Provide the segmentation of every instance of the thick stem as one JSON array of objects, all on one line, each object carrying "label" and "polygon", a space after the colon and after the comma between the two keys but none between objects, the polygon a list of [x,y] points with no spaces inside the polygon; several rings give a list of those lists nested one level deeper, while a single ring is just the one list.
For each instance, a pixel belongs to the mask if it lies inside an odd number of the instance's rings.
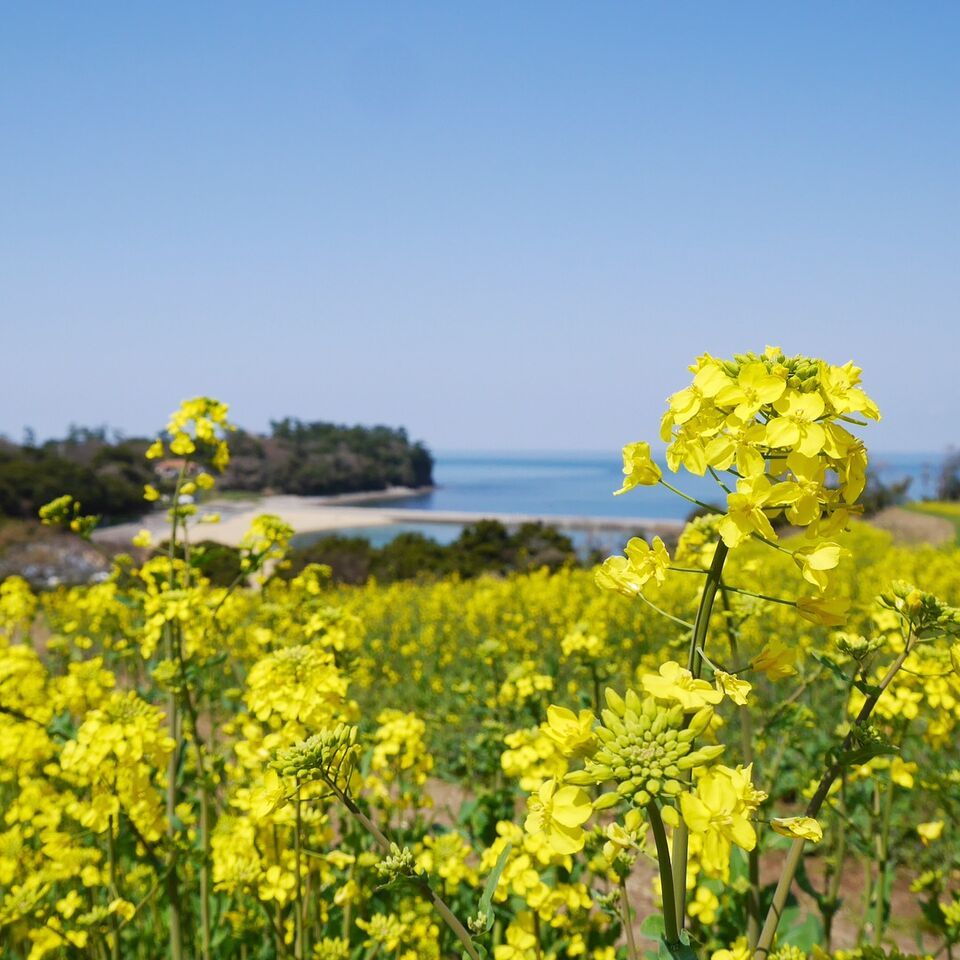
[{"label": "thick stem", "polygon": [[[764,960],[770,949],[798,866],[803,852],[805,841],[798,838],[793,841],[784,864],[754,955],[755,960]],[[901,653],[893,662],[883,678],[871,694],[866,699],[839,750],[840,756],[852,746],[857,729],[865,724],[881,696],[912,651],[913,637],[909,636]],[[826,798],[834,781],[843,772],[844,766],[838,758],[825,773],[807,807],[805,816],[815,818]]]},{"label": "thick stem", "polygon": [[[721,580],[724,563],[728,553],[727,545],[719,539],[704,585],[689,646],[687,668],[695,678],[699,678],[703,666],[698,650],[706,651],[706,640],[715,599]],[[672,858],[673,880],[673,898],[675,905],[675,918],[677,930],[682,930],[685,922],[686,884],[689,832],[682,819],[674,833]],[[687,781],[691,780],[691,774],[687,773]]]},{"label": "thick stem", "polygon": [[679,930],[673,880],[676,868],[671,869],[671,855],[665,829],[656,800],[652,800],[646,807],[655,841],[662,889],[664,928],[665,939],[668,945],[676,945],[680,943]]},{"label": "thick stem", "polygon": [[704,586],[699,605],[689,648],[687,668],[695,677],[699,677],[702,670],[702,660],[698,654],[698,648],[706,651],[706,639],[715,598],[720,585],[723,567],[729,551],[725,543],[721,539],[717,544]]},{"label": "thick stem", "polygon": [[[761,919],[760,902],[759,853],[759,836],[754,846],[748,853],[748,872],[749,888],[746,894],[747,932],[748,945],[752,948],[756,943],[759,936]],[[744,710],[739,712],[742,762],[751,768],[754,762],[752,718],[749,710]],[[737,634],[732,622],[733,613],[730,605],[726,586],[721,583],[721,597],[724,614],[724,622],[730,650],[731,663],[739,663],[739,656]],[[754,770],[754,778],[758,774]]]}]

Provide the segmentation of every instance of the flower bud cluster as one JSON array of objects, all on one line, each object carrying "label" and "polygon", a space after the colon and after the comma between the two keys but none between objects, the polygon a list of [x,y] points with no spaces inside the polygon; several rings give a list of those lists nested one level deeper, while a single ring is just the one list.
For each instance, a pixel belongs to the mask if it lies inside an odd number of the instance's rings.
[{"label": "flower bud cluster", "polygon": [[949,605],[931,593],[925,592],[902,580],[893,582],[889,591],[879,596],[879,602],[884,606],[899,613],[909,625],[913,633],[919,638],[925,638],[944,635],[953,637],[960,636],[960,608]]},{"label": "flower bud cluster", "polygon": [[322,779],[341,788],[348,783],[360,757],[360,747],[357,742],[358,729],[354,726],[341,723],[334,728],[323,730],[292,746],[278,750],[270,764],[281,776],[292,777],[302,781]]},{"label": "flower bud cluster", "polygon": [[41,523],[48,526],[63,526],[87,540],[98,525],[100,519],[97,515],[81,515],[81,504],[70,495],[63,495],[40,507],[38,512]]},{"label": "flower bud cluster", "polygon": [[390,853],[376,864],[376,870],[379,876],[389,881],[402,877],[411,877],[420,872],[413,853],[406,845],[402,848],[395,843],[390,843]]},{"label": "flower bud cluster", "polygon": [[473,935],[478,936],[486,932],[490,921],[489,915],[480,909],[476,914],[469,917],[467,923],[468,928]]},{"label": "flower bud cluster", "polygon": [[722,753],[723,745],[707,745],[694,750],[693,742],[708,726],[713,713],[709,706],[697,711],[688,721],[683,706],[679,703],[666,707],[651,696],[641,700],[632,689],[622,698],[609,688],[605,694],[608,709],[602,710],[602,722],[594,732],[600,744],[599,748],[585,763],[583,770],[566,776],[566,782],[578,785],[616,783],[615,793],[597,801],[598,806],[611,805],[622,798],[641,808],[658,796],[675,797],[685,789],[681,779],[684,772],[709,763]]}]

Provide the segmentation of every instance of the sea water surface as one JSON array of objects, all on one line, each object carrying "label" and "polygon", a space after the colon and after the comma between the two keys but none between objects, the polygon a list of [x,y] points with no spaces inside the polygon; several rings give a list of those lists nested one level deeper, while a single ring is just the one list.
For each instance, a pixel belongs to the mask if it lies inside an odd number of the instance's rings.
[{"label": "sea water surface", "polygon": [[[622,483],[622,460],[618,452],[586,453],[443,452],[435,455],[434,477],[436,489],[420,496],[388,502],[392,509],[403,509],[540,516],[549,521],[549,516],[578,517],[609,517],[684,520],[695,507],[662,486],[638,487],[619,497],[612,494]],[[892,454],[871,454],[871,470],[886,485],[910,478],[909,496],[919,498],[933,495],[944,454]],[[341,535],[365,536],[377,546],[387,542],[401,532],[420,532],[441,542],[451,542],[460,534],[460,525],[411,523],[340,531]],[[724,504],[725,494],[710,476],[702,478],[685,473],[673,476],[659,458],[666,479],[692,497],[717,506]],[[578,546],[597,545],[595,534],[588,543],[583,534],[572,536]],[[614,540],[622,540],[623,534],[614,534]],[[370,507],[384,503],[372,500]]]}]

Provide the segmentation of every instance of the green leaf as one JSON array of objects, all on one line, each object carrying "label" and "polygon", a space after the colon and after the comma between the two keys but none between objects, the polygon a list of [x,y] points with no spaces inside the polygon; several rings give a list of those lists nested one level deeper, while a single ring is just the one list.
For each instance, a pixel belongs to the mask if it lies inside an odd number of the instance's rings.
[{"label": "green leaf", "polygon": [[874,696],[879,696],[882,692],[881,688],[877,685],[871,684],[863,680],[857,680],[855,683],[856,688],[867,697]]},{"label": "green leaf", "polygon": [[659,954],[662,960],[698,960],[697,955],[689,942],[689,937],[686,937],[687,942],[681,942],[674,944],[669,944],[665,938],[661,938]]},{"label": "green leaf", "polygon": [[873,742],[840,754],[838,758],[838,763],[844,766],[853,766],[863,764],[876,756],[895,755],[900,752],[897,747],[889,743]]},{"label": "green leaf", "polygon": [[804,860],[801,858],[798,864],[795,876],[796,883],[801,890],[811,896],[818,904],[821,909],[825,900],[821,892],[814,887],[807,873]]},{"label": "green leaf", "polygon": [[639,928],[639,933],[642,937],[659,942],[663,937],[664,933],[664,922],[662,916],[658,914],[651,914],[644,919]]},{"label": "green leaf", "polygon": [[479,904],[479,910],[487,916],[487,924],[485,932],[489,932],[493,925],[494,921],[492,903],[492,898],[505,867],[512,848],[512,843],[508,842],[502,851],[493,869],[487,879]]},{"label": "green leaf", "polygon": [[823,654],[816,652],[812,652],[812,657],[832,672],[846,684],[854,683],[854,679],[846,674],[838,664],[829,657]]},{"label": "green leaf", "polygon": [[805,953],[809,954],[815,944],[822,943],[824,933],[821,921],[814,913],[807,913],[803,919],[799,920],[799,910],[794,914],[797,918],[793,923],[789,922],[792,918],[785,913],[783,920],[783,930],[780,937],[781,943],[799,948]]}]

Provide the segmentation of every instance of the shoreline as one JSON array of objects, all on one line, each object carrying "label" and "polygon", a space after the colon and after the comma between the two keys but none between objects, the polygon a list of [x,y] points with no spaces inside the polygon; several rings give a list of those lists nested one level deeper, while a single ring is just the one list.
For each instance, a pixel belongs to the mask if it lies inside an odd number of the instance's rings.
[{"label": "shoreline", "polygon": [[[220,523],[203,523],[196,517],[187,522],[192,541],[210,540],[230,546],[238,546],[255,516],[274,514],[293,528],[296,535],[366,527],[388,527],[401,524],[469,524],[485,519],[496,520],[509,527],[538,522],[563,530],[600,531],[620,531],[676,538],[685,524],[681,520],[595,516],[576,516],[421,510],[362,505],[385,503],[422,496],[436,488],[390,488],[386,490],[323,496],[303,496],[284,494],[262,494],[248,500],[214,498],[199,505],[199,515],[220,514]],[[169,522],[164,509],[159,509],[134,521],[96,530],[92,538],[99,543],[128,546],[134,535],[146,528],[158,542],[165,537]]]},{"label": "shoreline", "polygon": [[416,498],[433,492],[439,489],[435,484],[419,487],[392,486],[379,491],[357,491],[359,492],[303,497],[320,503],[335,505],[339,504],[346,505],[382,502]]}]

